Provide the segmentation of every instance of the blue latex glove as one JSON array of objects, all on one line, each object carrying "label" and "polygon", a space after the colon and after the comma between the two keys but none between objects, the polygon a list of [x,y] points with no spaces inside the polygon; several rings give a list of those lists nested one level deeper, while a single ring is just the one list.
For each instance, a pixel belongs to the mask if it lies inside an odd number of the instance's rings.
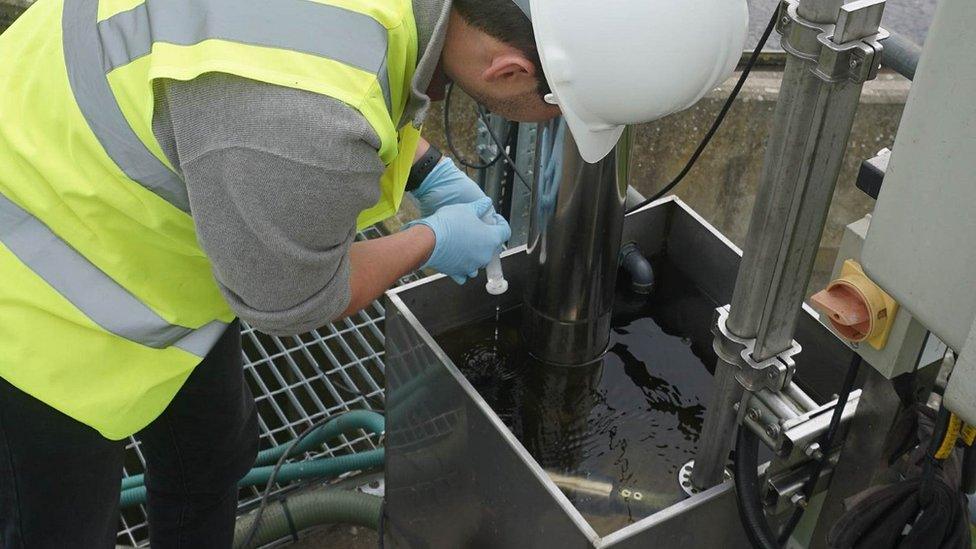
[{"label": "blue latex glove", "polygon": [[443,206],[432,215],[410,223],[406,227],[422,224],[431,228],[435,235],[435,246],[431,256],[424,266],[431,268],[449,276],[459,284],[464,284],[468,278],[476,277],[479,270],[487,265],[494,255],[503,249],[503,244],[511,237],[511,229],[503,217],[492,212],[492,202],[488,197],[484,197],[476,201],[468,203]]},{"label": "blue latex glove", "polygon": [[416,190],[411,193],[418,201],[422,217],[428,217],[444,206],[455,204],[464,204],[476,201],[486,196],[479,186],[460,169],[454,163],[450,158],[444,157],[435,167]]}]

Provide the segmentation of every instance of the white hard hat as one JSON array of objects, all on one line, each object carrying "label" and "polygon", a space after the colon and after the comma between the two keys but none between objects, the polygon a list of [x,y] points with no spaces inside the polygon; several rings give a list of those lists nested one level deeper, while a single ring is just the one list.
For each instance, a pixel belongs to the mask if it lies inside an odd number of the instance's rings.
[{"label": "white hard hat", "polygon": [[560,107],[584,159],[593,164],[611,151],[627,124],[648,122],[690,107],[732,73],[742,53],[748,26],[747,0],[513,0],[531,19],[543,68],[553,94],[546,99]]}]

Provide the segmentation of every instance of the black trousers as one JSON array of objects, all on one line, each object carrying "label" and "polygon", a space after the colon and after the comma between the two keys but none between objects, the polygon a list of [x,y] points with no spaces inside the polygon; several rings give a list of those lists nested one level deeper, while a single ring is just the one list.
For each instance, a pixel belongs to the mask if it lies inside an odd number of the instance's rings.
[{"label": "black trousers", "polygon": [[[137,435],[148,463],[146,479],[150,542],[153,548],[231,548],[237,503],[236,482],[252,467],[258,447],[257,419],[253,398],[243,378],[240,327],[235,321],[196,370],[161,416]],[[91,548],[114,548],[119,524],[119,499],[125,441],[108,441],[94,430],[49,407],[0,379],[0,549]]]}]

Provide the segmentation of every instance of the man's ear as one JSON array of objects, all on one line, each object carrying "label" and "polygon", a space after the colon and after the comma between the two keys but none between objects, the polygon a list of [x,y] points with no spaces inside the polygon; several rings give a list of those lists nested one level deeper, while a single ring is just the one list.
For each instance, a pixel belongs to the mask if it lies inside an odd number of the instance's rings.
[{"label": "man's ear", "polygon": [[492,82],[509,81],[520,77],[527,76],[534,79],[536,72],[535,64],[518,53],[504,53],[494,57],[482,74],[485,81]]}]

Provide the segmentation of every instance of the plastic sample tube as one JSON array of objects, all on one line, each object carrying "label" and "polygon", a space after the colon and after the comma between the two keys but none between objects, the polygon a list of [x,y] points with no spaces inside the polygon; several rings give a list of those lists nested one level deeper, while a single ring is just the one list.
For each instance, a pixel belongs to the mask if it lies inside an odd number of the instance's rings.
[{"label": "plastic sample tube", "polygon": [[495,254],[489,263],[486,268],[487,280],[486,289],[489,294],[494,295],[503,295],[508,289],[508,283],[504,277],[499,254]]},{"label": "plastic sample tube", "polygon": [[[486,267],[487,282],[486,287],[486,291],[492,295],[501,295],[508,291],[508,283],[504,276],[499,253],[496,253]],[[485,215],[482,219],[487,223],[493,222],[493,211]]]}]

